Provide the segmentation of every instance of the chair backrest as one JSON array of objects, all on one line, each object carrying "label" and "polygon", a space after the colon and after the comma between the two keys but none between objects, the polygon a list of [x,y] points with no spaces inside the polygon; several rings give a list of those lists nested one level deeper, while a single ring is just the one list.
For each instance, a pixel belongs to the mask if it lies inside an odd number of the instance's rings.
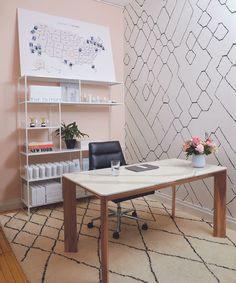
[{"label": "chair backrest", "polygon": [[111,160],[120,160],[120,165],[126,165],[125,159],[120,145],[119,141],[109,141],[107,142],[95,142],[89,143],[89,170],[108,168],[111,166]]}]

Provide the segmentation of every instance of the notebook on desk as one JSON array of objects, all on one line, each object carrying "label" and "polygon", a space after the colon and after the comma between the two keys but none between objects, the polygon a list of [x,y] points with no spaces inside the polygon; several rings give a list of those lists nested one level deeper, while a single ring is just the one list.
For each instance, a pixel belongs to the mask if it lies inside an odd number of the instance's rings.
[{"label": "notebook on desk", "polygon": [[159,167],[159,166],[148,164],[144,164],[140,165],[137,165],[124,167],[127,169],[131,171],[137,172],[141,172],[151,170],[158,169]]}]

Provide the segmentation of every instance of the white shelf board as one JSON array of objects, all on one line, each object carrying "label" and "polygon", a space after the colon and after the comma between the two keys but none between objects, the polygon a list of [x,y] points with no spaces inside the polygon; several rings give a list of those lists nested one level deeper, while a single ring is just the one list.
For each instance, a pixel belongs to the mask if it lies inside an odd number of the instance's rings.
[{"label": "white shelf board", "polygon": [[51,129],[55,129],[60,128],[60,125],[56,126],[52,126],[42,127],[21,127],[21,129],[26,130],[24,129],[29,130],[38,130]]},{"label": "white shelf board", "polygon": [[27,176],[22,175],[21,178],[26,181],[30,182],[34,182],[46,180],[57,179],[62,177],[62,175],[61,175],[50,177],[41,178],[28,180],[26,177]]},{"label": "white shelf board", "polygon": [[[44,206],[57,203],[63,202],[63,199],[62,199],[55,201],[45,203],[41,204],[33,205],[28,205],[28,203],[23,199],[20,200],[24,203],[27,208],[35,208],[40,206]],[[82,197],[89,197],[93,194],[88,195],[90,194],[88,194],[83,196]],[[80,199],[81,197],[82,196],[76,196],[76,199]]]},{"label": "white shelf board", "polygon": [[130,3],[130,0],[95,0],[95,1],[106,4],[119,7],[123,7],[122,8]]},{"label": "white shelf board", "polygon": [[45,77],[35,76],[22,76],[18,79],[21,80],[22,80],[26,78],[31,81],[51,82],[72,83],[78,83],[80,82],[84,84],[101,85],[105,85],[109,86],[123,84],[123,82],[119,81],[100,81],[88,80],[74,79],[56,78]]},{"label": "white shelf board", "polygon": [[85,149],[75,148],[77,149],[54,149],[53,151],[43,152],[31,153],[30,151],[28,154],[24,151],[21,151],[20,153],[25,156],[32,156],[45,155],[56,154],[71,153],[83,151],[85,151]]},{"label": "white shelf board", "polygon": [[56,203],[63,202],[63,199],[51,202],[43,203],[44,204],[30,205],[32,204],[29,205],[23,198],[22,201],[25,205],[26,207],[30,208],[34,208],[42,206],[44,206]]},{"label": "white shelf board", "polygon": [[123,105],[123,103],[117,102],[102,102],[104,103],[96,102],[63,102],[43,102],[27,101],[23,101],[19,103],[21,104],[25,104],[23,103],[32,104],[51,104],[72,105],[76,105],[81,106],[79,105],[86,106],[110,106]]},{"label": "white shelf board", "polygon": [[116,102],[107,102],[103,103],[95,102],[61,102],[62,105],[77,105],[92,106],[111,106],[122,105],[122,103]]},{"label": "white shelf board", "polygon": [[24,103],[31,104],[47,104],[54,105],[58,106],[61,102],[40,102],[32,101],[26,100],[28,101],[21,101],[18,103],[22,104],[26,104]]}]

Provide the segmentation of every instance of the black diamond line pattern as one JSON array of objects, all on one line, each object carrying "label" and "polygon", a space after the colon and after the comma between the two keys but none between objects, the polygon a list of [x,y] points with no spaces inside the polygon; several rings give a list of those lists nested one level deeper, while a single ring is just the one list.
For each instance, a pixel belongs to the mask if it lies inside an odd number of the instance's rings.
[{"label": "black diamond line pattern", "polygon": [[[207,157],[207,162],[227,166],[228,170],[228,181],[227,214],[236,222],[236,145],[234,141],[236,137],[236,113],[235,109],[236,101],[236,48],[234,23],[236,19],[236,1],[232,0],[180,0],[154,1],[150,0],[142,1],[132,0],[130,4],[124,8],[125,28],[125,51],[126,121],[126,154],[129,163],[176,157],[185,158],[182,148],[183,142],[194,135],[204,136],[206,132],[210,134],[219,147],[219,153]],[[181,200],[196,206],[212,210],[212,183],[207,181],[200,181],[177,190],[177,197]],[[146,22],[145,31],[145,36],[140,37],[144,25]],[[137,23],[140,17],[143,25],[141,28]],[[141,54],[139,50],[144,50]]]},{"label": "black diamond line pattern", "polygon": [[[223,269],[236,274],[236,265],[232,266],[205,259],[204,251],[198,248],[198,244],[201,245],[207,244],[213,247],[231,249],[234,254],[236,250],[236,237],[232,238],[229,236],[225,239],[221,239],[212,237],[212,223],[204,221],[203,219],[193,218],[189,215],[178,215],[178,211],[175,219],[172,219],[170,209],[165,204],[161,203],[155,198],[142,198],[122,203],[126,208],[135,207],[139,215],[143,218],[149,220],[149,230],[143,231],[135,221],[123,220],[123,232],[119,240],[115,240],[110,237],[110,249],[127,249],[132,253],[134,251],[146,258],[147,264],[145,272],[150,275],[147,280],[145,274],[140,276],[119,271],[118,272],[110,266],[110,274],[114,274],[119,277],[120,283],[123,279],[127,282],[159,283],[163,282],[161,276],[163,266],[155,260],[156,255],[168,260],[179,260],[183,265],[194,264],[201,266],[202,270],[207,278],[211,278],[211,282],[221,282],[217,275],[214,271],[218,268]],[[100,269],[101,264],[100,255],[100,227],[98,221],[92,230],[87,228],[87,224],[90,218],[100,214],[100,205],[98,200],[94,199],[88,200],[79,200],[77,204],[77,219],[79,239],[83,241],[83,245],[89,245],[91,238],[96,242],[98,265],[95,264],[88,255],[80,260],[81,247],[79,243],[79,250],[78,254],[64,253],[63,228],[63,207],[59,204],[50,206],[46,208],[36,208],[29,219],[22,210],[15,213],[4,214],[0,216],[0,222],[8,235],[15,235],[10,237],[11,244],[18,248],[23,247],[26,251],[21,253],[21,262],[31,259],[31,252],[37,251],[41,251],[44,256],[42,273],[40,279],[35,283],[43,283],[48,282],[48,272],[54,263],[50,261],[56,256],[59,257],[66,263],[72,262],[76,265],[85,267],[96,274],[95,283],[101,282]],[[164,249],[158,238],[154,246],[152,242],[153,238],[148,238],[154,234],[158,237],[170,238],[172,248]],[[52,242],[50,246],[37,245],[36,243],[39,238]],[[192,233],[191,229],[195,224],[199,230],[203,230],[203,234],[199,231],[202,236],[196,235],[196,229]],[[185,247],[185,252],[178,251],[179,240]],[[116,219],[108,221],[111,222],[110,229],[111,235],[115,225]],[[44,229],[50,229],[55,232],[50,235]],[[31,243],[26,241],[27,236],[32,239]],[[185,228],[189,224],[191,228],[186,231]],[[130,230],[135,234],[130,238]],[[140,239],[139,244],[136,244],[136,238]],[[34,263],[31,262],[32,267],[30,269],[34,270]],[[210,234],[205,231],[210,230]],[[58,274],[62,271],[58,269]],[[81,282],[78,276],[78,282]]]}]

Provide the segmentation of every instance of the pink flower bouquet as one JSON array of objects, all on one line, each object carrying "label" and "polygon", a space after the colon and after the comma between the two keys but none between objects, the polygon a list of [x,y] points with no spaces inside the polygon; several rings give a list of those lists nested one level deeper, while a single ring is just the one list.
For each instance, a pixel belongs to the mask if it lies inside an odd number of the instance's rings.
[{"label": "pink flower bouquet", "polygon": [[190,139],[183,144],[183,151],[186,152],[186,156],[193,155],[193,154],[197,155],[204,154],[208,155],[217,151],[217,145],[214,143],[213,142],[211,138],[209,137],[204,141],[199,138],[200,137],[195,136]]}]

